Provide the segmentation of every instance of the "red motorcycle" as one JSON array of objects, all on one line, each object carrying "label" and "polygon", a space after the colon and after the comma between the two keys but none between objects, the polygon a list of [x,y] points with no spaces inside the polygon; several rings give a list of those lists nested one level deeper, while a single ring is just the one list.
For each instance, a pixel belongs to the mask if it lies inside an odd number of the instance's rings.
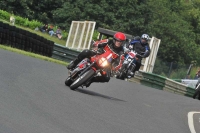
[{"label": "red motorcycle", "polygon": [[76,89],[80,86],[86,86],[87,83],[90,82],[91,79],[99,74],[104,75],[106,74],[106,69],[110,69],[111,67],[111,62],[113,58],[113,56],[116,56],[110,51],[106,51],[106,52],[100,55],[97,54],[90,58],[91,59],[87,58],[83,59],[72,71],[69,71],[69,75],[65,82],[65,85],[70,87],[71,90],[75,90]]}]

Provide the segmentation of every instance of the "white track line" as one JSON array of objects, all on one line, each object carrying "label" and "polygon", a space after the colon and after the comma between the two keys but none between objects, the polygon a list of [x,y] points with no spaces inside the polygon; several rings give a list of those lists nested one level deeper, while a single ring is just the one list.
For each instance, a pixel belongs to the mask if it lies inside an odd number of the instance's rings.
[{"label": "white track line", "polygon": [[191,133],[196,133],[194,126],[193,117],[194,114],[196,113],[200,113],[200,112],[189,112],[188,115],[188,123]]}]

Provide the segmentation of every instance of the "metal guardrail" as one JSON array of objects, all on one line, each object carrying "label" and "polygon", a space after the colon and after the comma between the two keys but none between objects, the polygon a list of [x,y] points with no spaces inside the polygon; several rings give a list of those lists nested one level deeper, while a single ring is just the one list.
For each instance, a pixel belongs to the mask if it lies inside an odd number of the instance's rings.
[{"label": "metal guardrail", "polygon": [[136,76],[128,81],[135,82],[145,85],[146,86],[147,86],[161,90],[169,91],[169,92],[178,94],[183,95],[190,97],[192,97],[195,91],[195,89],[191,87],[189,87],[186,85],[173,80],[168,78],[162,77],[162,76],[150,73],[147,73],[145,72],[140,71],[135,75]]},{"label": "metal guardrail", "polygon": [[80,52],[75,50],[70,49],[66,47],[55,43],[53,47],[53,49],[52,58],[64,61],[69,62],[76,58],[77,56]]}]

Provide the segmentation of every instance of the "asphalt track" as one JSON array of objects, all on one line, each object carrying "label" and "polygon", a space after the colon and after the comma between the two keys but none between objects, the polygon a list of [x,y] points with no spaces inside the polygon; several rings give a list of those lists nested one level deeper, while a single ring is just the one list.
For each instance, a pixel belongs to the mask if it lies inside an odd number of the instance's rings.
[{"label": "asphalt track", "polygon": [[200,127],[200,101],[187,97],[151,88],[135,83],[128,82],[112,78],[109,83],[94,83],[88,88],[80,88],[76,91],[71,90],[65,86],[64,81],[67,76],[67,70],[65,66],[22,55],[8,51],[0,49],[0,133],[187,133],[200,131],[198,128]]}]

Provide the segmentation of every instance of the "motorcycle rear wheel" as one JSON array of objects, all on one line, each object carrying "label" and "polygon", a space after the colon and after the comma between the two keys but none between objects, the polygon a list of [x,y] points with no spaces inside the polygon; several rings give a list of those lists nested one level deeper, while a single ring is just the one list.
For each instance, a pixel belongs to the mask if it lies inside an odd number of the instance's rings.
[{"label": "motorcycle rear wheel", "polygon": [[94,76],[95,72],[93,69],[91,69],[86,72],[71,84],[70,89],[73,90],[77,89],[77,88],[85,83],[93,76]]}]

